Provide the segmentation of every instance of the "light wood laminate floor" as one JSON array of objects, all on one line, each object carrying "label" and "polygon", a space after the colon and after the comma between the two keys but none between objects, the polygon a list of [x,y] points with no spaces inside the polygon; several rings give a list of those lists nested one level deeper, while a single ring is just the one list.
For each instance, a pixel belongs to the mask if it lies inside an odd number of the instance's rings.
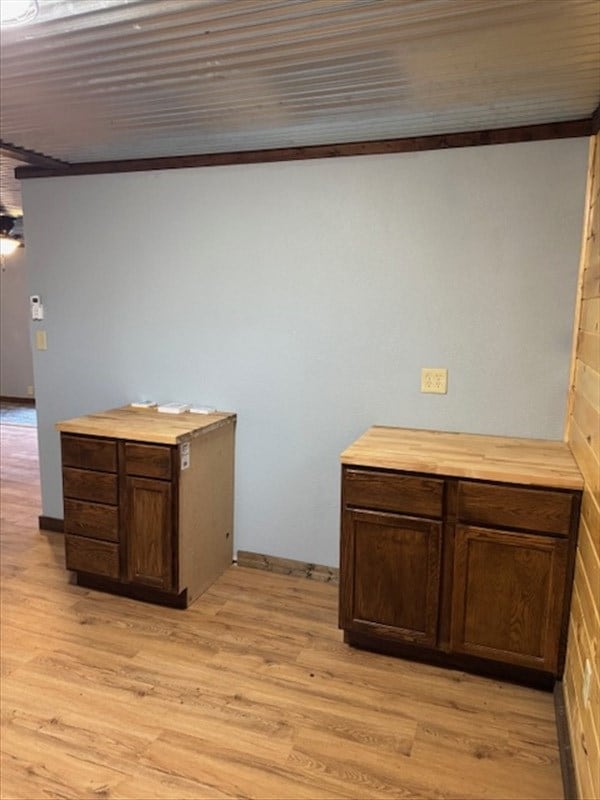
[{"label": "light wood laminate floor", "polygon": [[560,798],[562,794],[552,696],[543,692],[358,651],[344,645],[336,626],[337,590],[334,585],[233,567],[188,611],[172,610],[75,587],[64,570],[61,534],[40,534],[36,524],[40,512],[35,429],[2,426],[2,729],[1,798],[131,798],[278,798]]}]

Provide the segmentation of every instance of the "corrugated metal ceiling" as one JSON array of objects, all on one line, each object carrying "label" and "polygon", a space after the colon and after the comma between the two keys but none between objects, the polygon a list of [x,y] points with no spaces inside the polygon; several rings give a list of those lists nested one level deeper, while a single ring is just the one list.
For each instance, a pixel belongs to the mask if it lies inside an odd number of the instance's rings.
[{"label": "corrugated metal ceiling", "polygon": [[590,0],[39,0],[40,13],[32,25],[2,29],[0,86],[2,140],[70,162],[123,159],[355,141],[501,127],[590,117],[600,97],[600,2]]}]

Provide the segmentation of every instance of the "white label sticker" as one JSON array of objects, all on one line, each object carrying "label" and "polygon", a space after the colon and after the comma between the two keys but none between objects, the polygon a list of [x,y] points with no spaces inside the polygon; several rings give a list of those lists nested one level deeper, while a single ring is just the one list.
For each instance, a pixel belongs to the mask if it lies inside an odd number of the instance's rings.
[{"label": "white label sticker", "polygon": [[183,470],[187,469],[190,465],[190,442],[183,442],[180,447],[180,469]]}]

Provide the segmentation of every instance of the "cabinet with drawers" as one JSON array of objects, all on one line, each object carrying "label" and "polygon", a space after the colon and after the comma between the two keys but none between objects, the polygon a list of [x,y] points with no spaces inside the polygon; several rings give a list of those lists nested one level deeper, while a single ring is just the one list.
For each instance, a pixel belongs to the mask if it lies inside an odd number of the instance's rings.
[{"label": "cabinet with drawers", "polygon": [[65,556],[67,568],[75,572],[79,584],[171,605],[187,606],[231,564],[233,548],[234,415],[227,413],[169,418],[153,409],[134,409],[127,407],[57,423],[61,436],[64,507]]},{"label": "cabinet with drawers", "polygon": [[342,454],[342,498],[339,623],[348,643],[473,670],[491,672],[544,683],[562,675],[582,480],[571,454],[564,443],[374,427]]}]

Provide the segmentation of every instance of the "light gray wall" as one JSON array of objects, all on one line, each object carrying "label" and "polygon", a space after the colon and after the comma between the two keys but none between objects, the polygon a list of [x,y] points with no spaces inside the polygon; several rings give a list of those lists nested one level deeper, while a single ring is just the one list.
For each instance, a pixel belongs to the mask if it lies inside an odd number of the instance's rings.
[{"label": "light gray wall", "polygon": [[[49,350],[35,354],[44,515],[62,517],[59,444],[54,421],[144,397],[212,404],[238,413],[235,547],[332,565],[338,563],[339,453],[372,423],[561,439],[567,386],[588,145],[580,139],[411,154],[88,177],[31,180],[23,182],[31,289],[44,297]],[[450,371],[447,397],[419,393],[421,366],[446,366]]]},{"label": "light gray wall", "polygon": [[33,386],[33,364],[30,341],[29,326],[29,296],[26,269],[26,256],[24,248],[18,248],[13,254],[2,259],[0,273],[0,395],[6,397],[20,397],[24,398],[28,396],[28,388]]}]

